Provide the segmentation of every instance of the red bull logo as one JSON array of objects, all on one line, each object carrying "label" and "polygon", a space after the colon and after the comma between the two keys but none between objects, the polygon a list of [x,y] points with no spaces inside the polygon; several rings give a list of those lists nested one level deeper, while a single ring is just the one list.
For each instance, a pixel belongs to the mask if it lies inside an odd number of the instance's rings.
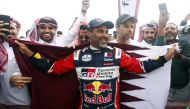
[{"label": "red bull logo", "polygon": [[111,87],[111,83],[109,83],[109,85],[102,83],[98,81],[93,81],[95,82],[85,85],[84,83],[84,91],[93,92],[91,93],[97,94],[97,95],[101,93],[101,92],[112,91]]},{"label": "red bull logo", "polygon": [[99,91],[102,92],[108,91],[112,91],[111,87],[111,83],[108,84],[110,85],[105,84],[101,84],[99,87]]},{"label": "red bull logo", "polygon": [[91,92],[95,91],[95,86],[92,84],[86,84],[88,85],[84,85],[84,91],[88,91]]},{"label": "red bull logo", "polygon": [[112,93],[110,93],[105,97],[101,95],[93,95],[93,97],[88,97],[85,93],[84,96],[84,101],[88,103],[96,104],[100,104],[107,103],[112,101]]}]

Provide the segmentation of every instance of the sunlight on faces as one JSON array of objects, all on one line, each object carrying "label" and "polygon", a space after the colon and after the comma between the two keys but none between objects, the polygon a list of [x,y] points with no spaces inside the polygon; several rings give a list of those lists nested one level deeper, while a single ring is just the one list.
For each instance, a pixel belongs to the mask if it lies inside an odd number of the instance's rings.
[{"label": "sunlight on faces", "polygon": [[143,36],[144,41],[151,44],[155,38],[154,39],[155,33],[155,29],[151,28],[147,28],[143,30],[143,34],[144,38]]},{"label": "sunlight on faces", "polygon": [[94,28],[91,33],[91,37],[90,40],[91,38],[90,42],[91,40],[91,45],[94,47],[99,48],[103,48],[107,47],[107,44],[109,40],[108,29],[106,26],[99,26],[101,27]]},{"label": "sunlight on faces", "polygon": [[119,37],[121,38],[119,39],[128,40],[132,37],[134,29],[134,27],[136,23],[135,23],[132,21],[128,21],[124,22],[124,23],[117,26],[116,29],[118,34],[118,38]]},{"label": "sunlight on faces", "polygon": [[167,24],[164,30],[165,34],[166,41],[167,40],[175,40],[177,36],[178,32],[178,29],[176,25],[174,24]]},{"label": "sunlight on faces", "polygon": [[56,33],[56,27],[50,24],[41,24],[43,25],[39,25],[38,28],[38,32],[40,36],[40,40],[41,39],[44,41],[48,42],[52,42],[54,37]]}]

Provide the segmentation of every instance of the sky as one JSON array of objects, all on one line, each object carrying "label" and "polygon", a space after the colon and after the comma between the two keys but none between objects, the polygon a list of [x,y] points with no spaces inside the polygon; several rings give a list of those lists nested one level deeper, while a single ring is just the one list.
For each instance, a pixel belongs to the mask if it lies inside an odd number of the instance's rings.
[{"label": "sky", "polygon": [[[25,36],[25,32],[29,29],[31,28],[32,24],[35,19],[40,17],[49,16],[55,18],[58,22],[59,27],[58,30],[60,30],[64,32],[67,31],[75,17],[77,17],[80,13],[82,0],[0,0],[1,7],[0,8],[0,13],[9,15],[18,20],[22,25],[20,33],[20,35]],[[170,14],[170,22],[175,22],[173,23],[179,24],[182,19],[184,18],[187,13],[190,13],[190,0],[140,0],[140,4],[138,16],[137,30],[138,32],[138,26],[151,21],[154,20],[158,20],[159,12],[158,8],[158,4],[161,3],[165,2],[167,5],[168,11]],[[94,18],[99,18],[112,21],[115,25],[115,22],[119,14],[118,13],[118,0],[90,0],[90,7],[87,13],[87,15],[88,21]],[[111,30],[111,33],[114,29],[115,31],[115,28]]]}]

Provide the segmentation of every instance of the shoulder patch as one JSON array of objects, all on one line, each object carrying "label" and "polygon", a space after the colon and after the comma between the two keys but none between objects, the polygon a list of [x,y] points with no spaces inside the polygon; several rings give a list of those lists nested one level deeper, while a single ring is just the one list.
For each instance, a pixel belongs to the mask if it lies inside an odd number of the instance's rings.
[{"label": "shoulder patch", "polygon": [[38,53],[35,53],[34,58],[39,59],[41,59],[42,58],[40,54],[41,53],[36,52]]},{"label": "shoulder patch", "polygon": [[158,60],[159,58],[159,56],[156,56],[151,59],[155,60]]}]

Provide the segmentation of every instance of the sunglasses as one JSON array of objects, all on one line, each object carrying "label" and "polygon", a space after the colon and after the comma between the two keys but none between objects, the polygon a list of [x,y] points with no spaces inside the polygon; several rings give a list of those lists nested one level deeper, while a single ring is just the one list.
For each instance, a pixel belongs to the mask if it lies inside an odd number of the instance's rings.
[{"label": "sunglasses", "polygon": [[80,28],[80,30],[87,30],[88,29],[87,25],[81,25]]},{"label": "sunglasses", "polygon": [[152,28],[156,28],[156,25],[152,24],[146,24],[145,26]]},{"label": "sunglasses", "polygon": [[87,35],[79,35],[79,39],[83,40],[82,39],[88,40],[89,38],[89,36]]}]

